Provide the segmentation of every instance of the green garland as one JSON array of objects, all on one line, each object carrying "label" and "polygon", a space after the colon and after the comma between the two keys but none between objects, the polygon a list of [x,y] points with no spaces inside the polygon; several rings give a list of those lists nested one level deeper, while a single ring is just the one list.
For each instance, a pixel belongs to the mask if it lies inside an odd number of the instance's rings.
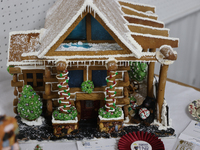
[{"label": "green garland", "polygon": [[135,62],[129,62],[130,66],[130,71],[128,72],[129,74],[130,79],[136,80],[137,81],[141,81],[145,79],[147,75],[147,66],[149,66],[145,63]]},{"label": "green garland", "polygon": [[70,120],[74,120],[75,118],[76,116],[77,118],[77,113],[78,115],[76,108],[73,106],[69,108],[71,109],[67,112],[70,112],[67,114],[61,113],[57,110],[56,109],[53,113],[53,117],[57,120],[65,120],[63,121]]},{"label": "green garland", "polygon": [[92,93],[92,92],[94,88],[94,86],[93,81],[87,80],[88,81],[84,81],[81,85],[82,88],[81,88],[83,92],[90,93],[88,94]]},{"label": "green garland", "polygon": [[18,103],[17,107],[18,113],[20,116],[21,117],[27,120],[34,120],[36,119],[41,115],[42,111],[42,105],[43,105],[41,101],[41,98],[36,93],[30,85],[25,85],[23,88],[21,95],[20,93],[20,98],[18,99]]},{"label": "green garland", "polygon": [[101,117],[106,118],[117,118],[121,117],[122,113],[122,111],[119,107],[115,107],[115,111],[114,112],[110,112],[106,109],[105,105],[104,107],[100,108],[98,112]]},{"label": "green garland", "polygon": [[[13,66],[9,66],[7,67],[7,71],[10,75],[9,69],[10,71],[10,67],[15,67]],[[11,75],[13,75],[12,73]]]}]

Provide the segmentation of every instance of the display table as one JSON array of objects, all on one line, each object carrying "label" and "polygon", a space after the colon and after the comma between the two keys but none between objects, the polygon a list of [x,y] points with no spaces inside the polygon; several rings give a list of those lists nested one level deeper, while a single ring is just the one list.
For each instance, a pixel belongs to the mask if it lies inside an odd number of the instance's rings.
[{"label": "display table", "polygon": [[[190,115],[188,111],[188,104],[192,102],[193,100],[200,99],[200,92],[190,87],[167,81],[166,87],[165,98],[169,106],[170,110],[170,116],[172,120],[173,128],[175,129],[176,133],[176,138],[171,138],[173,139],[165,138],[161,140],[164,142],[165,148],[167,150],[173,150],[173,146],[174,147],[176,142],[179,135],[187,126],[193,118]],[[0,95],[1,93],[0,102],[0,113],[2,114],[6,114],[10,116],[16,116],[13,112],[13,105],[14,93],[13,95],[14,88],[10,86],[10,84],[11,80],[5,80],[7,81],[0,82]],[[77,150],[76,143],[75,141],[55,142],[39,142],[35,141],[37,142],[31,142],[21,143],[20,145],[21,149],[26,150],[33,150],[36,145],[36,144],[40,144],[40,146],[42,146],[44,150],[49,149],[47,150],[64,149]],[[196,150],[200,148],[200,147],[196,147]],[[100,139],[98,140],[102,140],[104,139]]]}]

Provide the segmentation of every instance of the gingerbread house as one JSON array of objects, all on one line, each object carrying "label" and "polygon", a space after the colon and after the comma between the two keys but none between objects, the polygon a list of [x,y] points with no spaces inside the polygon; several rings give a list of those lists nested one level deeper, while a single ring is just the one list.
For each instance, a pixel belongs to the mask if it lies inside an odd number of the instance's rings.
[{"label": "gingerbread house", "polygon": [[[70,112],[70,107],[74,105],[78,113],[77,116],[67,121],[61,121],[57,120],[53,117],[53,124],[74,124],[73,129],[77,128],[77,123],[80,119],[99,118],[99,123],[116,121],[121,122],[128,116],[128,106],[130,102],[127,88],[130,84],[128,72],[130,69],[129,62],[146,62],[148,65],[147,96],[156,98],[158,106],[157,108],[158,114],[156,119],[161,123],[163,118],[161,115],[163,108],[165,88],[168,67],[176,60],[177,54],[172,48],[178,47],[178,39],[169,37],[169,30],[164,27],[164,23],[157,20],[158,16],[155,13],[155,7],[147,5],[133,3],[121,0],[58,0],[47,12],[44,28],[39,30],[11,32],[9,39],[8,66],[10,66],[9,71],[14,76],[10,86],[15,87],[14,93],[16,97],[13,102],[15,114],[17,111],[18,96],[21,91],[23,86],[27,84],[32,86],[42,97],[45,106],[44,111],[51,116],[54,109],[59,108],[59,111],[66,113]],[[123,110],[120,116],[116,118],[106,118],[98,117],[98,112],[99,108],[104,107],[111,112],[115,110],[117,106]],[[156,62],[161,64],[157,94],[155,95],[153,91],[154,70],[154,66]],[[94,89],[92,93],[86,93],[81,90],[81,83],[89,80],[93,81],[94,85]],[[160,50],[156,51],[157,47]]]}]

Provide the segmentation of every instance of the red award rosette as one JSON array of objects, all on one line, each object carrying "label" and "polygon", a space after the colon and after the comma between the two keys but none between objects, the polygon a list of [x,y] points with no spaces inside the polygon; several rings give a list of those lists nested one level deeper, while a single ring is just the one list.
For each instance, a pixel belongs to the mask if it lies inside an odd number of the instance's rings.
[{"label": "red award rosette", "polygon": [[165,150],[163,142],[154,135],[153,135],[150,133],[145,133],[142,131],[138,131],[137,133],[133,132],[125,135],[120,138],[118,145],[119,150],[138,150],[142,149],[155,150]]}]

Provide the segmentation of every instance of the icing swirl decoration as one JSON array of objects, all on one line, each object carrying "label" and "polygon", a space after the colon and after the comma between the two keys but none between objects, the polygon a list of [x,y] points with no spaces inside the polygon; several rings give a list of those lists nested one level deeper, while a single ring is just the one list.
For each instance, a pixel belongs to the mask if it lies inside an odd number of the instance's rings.
[{"label": "icing swirl decoration", "polygon": [[[119,73],[115,71],[109,71],[109,73],[110,75],[106,77],[106,79],[107,83],[111,83],[109,87],[108,85],[105,89],[106,91],[105,99],[106,103],[105,107],[107,112],[114,112],[116,107],[116,98],[115,100],[116,91],[112,89],[115,89],[115,87],[117,84],[117,83],[114,77]],[[114,78],[114,80],[111,80],[111,78]]]},{"label": "icing swirl decoration", "polygon": [[[71,107],[71,102],[69,101],[70,97],[69,89],[70,90],[68,83],[69,81],[68,73],[70,73],[66,70],[64,71],[62,72],[64,73],[57,74],[56,77],[58,80],[63,80],[65,81],[61,82],[58,84],[57,85],[59,89],[58,94],[59,95],[58,102],[61,105],[63,106],[59,106],[58,109],[62,112],[64,112],[69,113],[69,108]],[[68,108],[68,109],[64,109],[67,108]]]},{"label": "icing swirl decoration", "polygon": [[71,93],[70,95],[69,91],[70,89],[68,84],[69,80],[68,74],[70,73],[66,70],[65,70],[59,74],[56,75],[57,80],[58,78],[59,84],[57,84],[57,85],[59,89],[58,93],[59,97],[58,100],[59,106],[57,111],[56,109],[53,113],[53,117],[57,120],[66,120],[64,121],[70,120],[74,120],[78,113],[77,112],[76,108],[73,106],[71,106],[71,102],[69,101]]}]

